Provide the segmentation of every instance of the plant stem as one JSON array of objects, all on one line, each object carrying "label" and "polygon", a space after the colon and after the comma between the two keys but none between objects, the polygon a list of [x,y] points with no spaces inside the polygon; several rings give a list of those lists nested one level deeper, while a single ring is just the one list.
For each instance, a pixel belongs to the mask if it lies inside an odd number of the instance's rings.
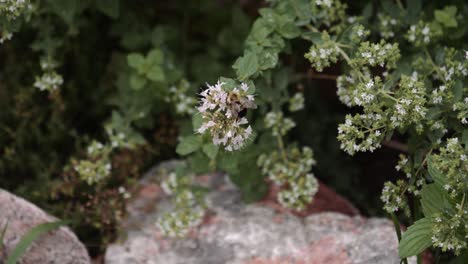
[{"label": "plant stem", "polygon": [[[394,213],[390,213],[395,229],[399,243],[401,240],[401,235],[402,237],[401,230],[401,229],[399,221]],[[407,259],[405,258],[401,260],[401,263],[408,264]]]},{"label": "plant stem", "polygon": [[432,58],[426,46],[425,48],[424,46],[423,50],[426,55],[428,58],[431,64],[434,68],[434,69],[439,76],[439,78],[443,79],[443,77],[442,73],[439,68],[435,63]]},{"label": "plant stem", "polygon": [[276,136],[279,149],[283,159],[285,163],[288,162],[288,161],[285,149],[283,140],[282,139],[281,135],[277,134],[279,135]]},{"label": "plant stem", "polygon": [[310,24],[306,24],[305,27],[309,29],[310,31],[315,32],[319,32],[319,30],[311,25]]},{"label": "plant stem", "polygon": [[351,65],[351,61],[347,54],[340,48],[338,44],[337,43],[336,47],[338,51],[346,61],[349,64],[347,65]]},{"label": "plant stem", "polygon": [[402,5],[401,0],[396,0],[397,4],[401,10],[405,10],[403,4]]}]

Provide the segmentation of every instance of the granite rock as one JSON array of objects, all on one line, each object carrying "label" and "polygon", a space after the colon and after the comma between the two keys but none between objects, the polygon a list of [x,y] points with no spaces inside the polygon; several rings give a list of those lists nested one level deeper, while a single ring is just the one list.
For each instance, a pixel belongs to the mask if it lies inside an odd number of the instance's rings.
[{"label": "granite rock", "polygon": [[[41,235],[38,240],[34,241],[19,261],[20,264],[54,264],[85,264],[92,263],[86,249],[73,232],[68,227],[60,227],[60,228]],[[55,217],[49,215],[33,204],[23,199],[4,190],[0,189],[0,231],[8,223],[3,243],[0,247],[0,264],[15,247],[20,240],[29,230],[42,223],[57,221]]]},{"label": "granite rock", "polygon": [[171,239],[163,237],[154,223],[165,209],[170,208],[169,200],[157,184],[162,174],[175,166],[177,162],[168,162],[152,170],[143,178],[135,192],[133,200],[127,205],[128,217],[124,225],[125,236],[119,241],[109,246],[105,256],[105,264],[222,264],[227,263],[234,264],[299,263],[310,264],[334,263],[345,264],[369,263],[376,264],[399,263],[397,251],[398,242],[391,221],[381,218],[365,218],[358,215],[351,216],[335,212],[316,212],[308,216],[300,217],[283,210],[276,210],[271,206],[265,206],[265,202],[250,204],[243,203],[240,192],[231,184],[226,176],[222,174],[205,175],[198,178],[200,185],[210,187],[212,191],[207,195],[206,200],[210,209],[205,216],[204,222],[184,239]]}]

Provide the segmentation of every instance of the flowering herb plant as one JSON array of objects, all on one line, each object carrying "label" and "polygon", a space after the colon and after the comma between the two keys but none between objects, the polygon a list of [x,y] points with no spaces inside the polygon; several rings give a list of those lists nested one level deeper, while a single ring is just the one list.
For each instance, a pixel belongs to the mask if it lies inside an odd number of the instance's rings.
[{"label": "flowering herb plant", "polygon": [[[157,221],[161,231],[168,236],[183,236],[200,223],[206,209],[203,196],[192,183],[192,175],[215,170],[227,171],[232,182],[241,189],[247,202],[263,198],[272,183],[279,188],[277,199],[282,206],[295,210],[304,210],[313,200],[319,185],[314,175],[315,158],[322,159],[308,146],[299,142],[291,135],[302,122],[300,118],[309,101],[303,83],[296,73],[305,67],[315,76],[331,76],[320,72],[341,72],[336,78],[336,96],[349,111],[336,128],[340,149],[351,156],[364,152],[377,152],[382,146],[397,142],[402,153],[395,167],[395,178],[382,186],[383,209],[392,217],[400,243],[399,254],[403,262],[431,247],[439,255],[455,256],[462,264],[468,254],[468,153],[468,90],[467,86],[468,58],[465,39],[468,29],[462,22],[468,14],[468,5],[458,1],[387,0],[379,1],[299,0],[269,0],[266,7],[258,9],[258,16],[252,24],[244,12],[235,7],[225,15],[215,16],[219,8],[209,1],[202,1],[201,5],[187,7],[172,17],[157,16],[144,8],[150,6],[115,0],[98,1],[62,0],[33,1],[23,0],[0,0],[0,44],[13,50],[16,36],[22,40],[22,31],[34,32],[31,45],[37,60],[28,70],[37,76],[25,84],[23,71],[16,72],[11,82],[0,75],[0,80],[24,89],[16,97],[19,102],[33,92],[48,96],[54,123],[53,130],[69,135],[77,135],[82,127],[63,127],[66,113],[79,86],[100,85],[106,89],[105,96],[91,89],[78,97],[99,105],[104,98],[106,107],[95,109],[100,122],[104,122],[101,133],[89,132],[84,140],[69,137],[84,150],[74,152],[63,164],[89,186],[99,191],[112,182],[112,174],[116,172],[115,159],[119,151],[149,146],[156,153],[148,132],[156,128],[155,119],[168,112],[178,124],[176,153],[185,158],[186,163],[160,181],[163,191],[174,198],[175,209]],[[83,46],[73,44],[85,33],[96,29],[93,25],[103,21],[110,35],[107,40],[118,47],[111,52],[102,47],[102,63],[76,71],[66,58],[72,55],[77,65],[92,65],[95,61],[77,55],[94,49],[99,40],[89,41]],[[189,23],[200,18],[207,24],[216,25],[210,30],[195,30]],[[11,159],[20,148],[7,146],[4,152]],[[408,224],[408,230],[401,234],[400,221]],[[9,55],[7,60],[16,61],[15,56]],[[119,188],[119,193],[126,193],[125,189]]]}]

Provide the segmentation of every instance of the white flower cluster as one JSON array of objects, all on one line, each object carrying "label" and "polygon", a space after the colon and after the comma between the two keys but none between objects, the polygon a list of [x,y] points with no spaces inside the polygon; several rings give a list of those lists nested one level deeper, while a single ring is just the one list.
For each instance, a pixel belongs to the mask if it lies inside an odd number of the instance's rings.
[{"label": "white flower cluster", "polygon": [[270,112],[268,113],[267,113],[264,120],[265,120],[265,124],[266,128],[271,128],[272,130],[272,135],[275,136],[281,136],[286,135],[287,132],[291,129],[296,126],[295,122],[290,118],[284,116],[283,112]]},{"label": "white flower cluster", "polygon": [[358,43],[364,40],[370,35],[370,31],[365,29],[365,27],[361,24],[356,24],[358,25],[354,25],[351,31],[350,38],[351,41],[355,43]]},{"label": "white flower cluster", "polygon": [[2,34],[1,32],[0,39],[0,44],[2,44],[5,42],[3,41],[10,40],[12,38],[13,34],[10,32],[3,32]]},{"label": "white flower cluster", "polygon": [[445,178],[447,182],[444,187],[445,189],[453,199],[460,198],[456,196],[463,194],[468,188],[468,155],[464,147],[458,138],[448,138],[447,141],[446,146],[441,148],[439,154],[432,155],[432,162],[434,167],[438,169]]},{"label": "white flower cluster", "polygon": [[412,25],[410,27],[406,35],[405,36],[407,40],[411,43],[415,44],[417,47],[421,46],[425,46],[429,44],[436,36],[437,38],[439,34],[432,29],[429,23],[426,23],[422,21],[419,21],[418,24]]},{"label": "white flower cluster", "polygon": [[122,195],[123,198],[126,199],[130,199],[132,195],[131,194],[124,186],[119,186],[118,189],[119,194]]},{"label": "white flower cluster", "polygon": [[313,68],[318,72],[322,72],[325,67],[329,67],[332,63],[336,63],[338,59],[339,49],[333,44],[329,45],[311,46],[309,52],[305,54],[305,58],[309,60]]},{"label": "white flower cluster", "polygon": [[223,87],[226,83],[220,82],[212,86],[208,84],[208,88],[201,93],[201,104],[198,109],[203,118],[203,122],[197,132],[202,134],[208,131],[211,134],[214,145],[223,145],[225,150],[230,151],[238,150],[243,147],[252,134],[252,129],[247,120],[243,115],[247,109],[251,109],[256,108],[253,95],[249,94],[249,88],[247,84],[242,83],[239,88],[236,87],[231,90],[225,90]]},{"label": "white flower cluster", "polygon": [[301,110],[304,108],[304,101],[305,101],[303,93],[299,92],[298,92],[294,94],[294,96],[289,99],[289,111],[293,112]]},{"label": "white flower cluster", "polygon": [[398,180],[395,184],[391,182],[386,182],[382,191],[381,199],[384,203],[384,210],[389,213],[393,213],[403,209],[406,214],[410,213],[409,212],[409,208],[404,195],[406,184],[403,180]]},{"label": "white flower cluster", "polygon": [[89,185],[96,183],[107,177],[110,173],[112,167],[108,155],[110,151],[110,148],[97,141],[93,141],[87,148],[87,153],[90,159],[81,160],[74,166],[74,170],[77,171],[81,179],[85,180]]},{"label": "white flower cluster", "polygon": [[197,102],[195,98],[187,95],[190,85],[187,81],[183,80],[177,85],[174,85],[169,88],[169,95],[165,98],[167,102],[171,102],[175,105],[177,113],[182,115],[186,114],[190,115],[194,114],[196,109],[195,106]]},{"label": "white flower cluster", "polygon": [[456,255],[459,255],[462,251],[468,247],[468,212],[465,205],[457,204],[456,213],[452,215],[437,214],[432,217],[433,221],[432,234],[431,239],[434,246],[440,248],[443,252],[450,251],[454,251]]},{"label": "white flower cluster", "polygon": [[394,104],[394,108],[390,117],[391,125],[394,128],[399,127],[403,127],[407,126],[411,124],[418,124],[425,117],[427,110],[425,106],[426,100],[424,96],[426,92],[425,88],[424,83],[418,80],[416,75],[411,77],[402,75],[399,85],[399,89],[395,93],[395,97],[397,98],[397,102]]},{"label": "white flower cluster", "polygon": [[164,236],[173,237],[183,237],[187,235],[193,227],[198,226],[202,221],[205,211],[200,207],[196,207],[194,208],[187,208],[182,210],[178,210],[165,214],[162,218],[158,220],[156,224]]},{"label": "white flower cluster", "polygon": [[268,155],[263,153],[258,159],[257,163],[262,169],[262,173],[268,176],[272,182],[281,187],[289,187],[278,192],[278,200],[283,206],[297,210],[301,210],[311,203],[314,196],[318,189],[318,182],[312,173],[310,173],[312,167],[315,163],[312,150],[308,147],[304,147],[301,152],[297,147],[286,150],[286,153],[275,151]]},{"label": "white flower cluster", "polygon": [[454,112],[455,111],[458,111],[457,116],[458,119],[460,120],[461,124],[466,125],[468,124],[468,97],[464,97],[462,101],[455,103],[452,108]]},{"label": "white flower cluster", "polygon": [[0,0],[0,16],[4,16],[8,19],[10,20],[14,20],[15,19],[23,13],[24,9],[26,9],[29,5],[29,1],[25,0]]},{"label": "white flower cluster", "polygon": [[42,91],[46,90],[50,92],[56,90],[63,84],[63,80],[62,76],[58,74],[55,70],[58,66],[58,63],[50,57],[41,58],[40,63],[41,68],[44,72],[41,77],[36,77],[35,79],[34,87],[35,87]]},{"label": "white flower cluster", "polygon": [[442,66],[440,69],[441,74],[442,72],[442,77],[441,81],[442,81],[449,85],[454,82],[456,77],[464,77],[468,76],[468,70],[466,66],[466,61],[465,63],[457,62],[452,62],[451,65]]},{"label": "white flower cluster", "polygon": [[36,77],[36,79],[34,83],[34,87],[38,88],[39,90],[44,91],[46,90],[50,92],[56,90],[63,84],[63,80],[62,76],[57,73],[53,71],[54,72],[46,72],[40,77]]},{"label": "white flower cluster", "polygon": [[330,8],[332,6],[333,2],[333,0],[315,0],[315,4],[318,6]]},{"label": "white flower cluster", "polygon": [[394,31],[397,29],[398,21],[395,19],[387,15],[380,13],[378,14],[379,24],[379,31],[382,38],[387,39],[393,38],[395,35]]},{"label": "white flower cluster", "polygon": [[160,185],[164,192],[168,195],[173,195],[179,186],[180,186],[179,179],[176,174],[175,172],[171,172],[167,178],[166,180],[162,181]]},{"label": "white flower cluster", "polygon": [[357,114],[353,116],[347,114],[344,124],[340,124],[338,128],[338,136],[337,138],[341,143],[339,147],[349,154],[353,155],[357,152],[373,151],[381,146],[380,143],[384,136],[385,128],[384,120],[381,113],[371,113],[367,114]]},{"label": "white flower cluster", "polygon": [[[348,75],[340,75],[337,79],[337,94],[339,98],[342,103],[349,107],[354,106],[356,102],[353,97],[360,94],[356,91],[358,87],[357,83],[359,82],[359,72],[355,71],[351,71]],[[364,77],[368,82],[372,80],[369,72],[366,68],[364,71]],[[366,88],[367,91],[367,86],[363,86]]]},{"label": "white flower cluster", "polygon": [[392,43],[394,44],[387,43],[383,40],[379,43],[362,42],[357,52],[358,53],[356,57],[353,61],[353,64],[360,67],[367,65],[372,66],[372,67],[377,66],[391,68],[395,67],[396,63],[400,57],[400,51],[399,53],[398,43]]},{"label": "white flower cluster", "polygon": [[176,207],[172,211],[164,214],[156,223],[158,227],[165,236],[174,237],[184,237],[193,228],[200,224],[205,214],[204,206],[200,203],[200,199],[192,192],[190,185],[193,179],[187,175],[183,176],[178,176],[175,172],[171,172],[166,179],[161,182],[160,186],[167,195],[174,195],[173,204]]}]

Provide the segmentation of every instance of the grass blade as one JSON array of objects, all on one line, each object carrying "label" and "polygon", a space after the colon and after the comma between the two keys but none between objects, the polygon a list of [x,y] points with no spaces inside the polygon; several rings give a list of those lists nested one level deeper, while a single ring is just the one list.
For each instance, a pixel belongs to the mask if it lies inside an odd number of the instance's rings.
[{"label": "grass blade", "polygon": [[47,232],[55,229],[63,225],[67,224],[67,221],[59,221],[55,222],[52,222],[40,224],[36,226],[30,230],[22,237],[20,241],[12,252],[8,257],[6,264],[15,264],[26,251],[33,242],[38,239],[40,235]]}]

